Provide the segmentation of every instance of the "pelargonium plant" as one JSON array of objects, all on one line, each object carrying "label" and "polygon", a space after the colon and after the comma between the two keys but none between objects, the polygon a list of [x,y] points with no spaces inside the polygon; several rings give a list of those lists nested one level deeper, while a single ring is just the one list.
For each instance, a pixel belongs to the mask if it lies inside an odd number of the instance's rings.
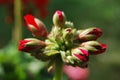
[{"label": "pelargonium plant", "polygon": [[[20,51],[27,52],[31,55],[40,60],[45,61],[49,61],[49,69],[53,67],[54,69],[54,76],[53,80],[61,80],[62,73],[62,69],[63,65],[67,65],[76,66],[84,68],[88,67],[89,60],[89,56],[92,55],[96,55],[105,52],[106,48],[106,44],[101,43],[97,41],[98,38],[102,36],[102,30],[99,28],[95,27],[84,29],[76,29],[71,21],[67,21],[66,17],[63,11],[58,10],[54,13],[53,18],[53,26],[50,32],[47,32],[47,30],[44,23],[40,20],[32,15],[29,14],[24,16],[24,18],[27,24],[27,28],[32,32],[33,36],[37,37],[37,38],[28,38],[20,41],[19,43],[19,47],[18,47]],[[40,39],[41,38],[41,41]]]}]

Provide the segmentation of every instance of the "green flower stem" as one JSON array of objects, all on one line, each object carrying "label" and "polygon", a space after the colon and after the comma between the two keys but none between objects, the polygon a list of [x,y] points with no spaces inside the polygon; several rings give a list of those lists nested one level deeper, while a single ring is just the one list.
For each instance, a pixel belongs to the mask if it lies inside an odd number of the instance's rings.
[{"label": "green flower stem", "polygon": [[63,63],[61,57],[60,57],[56,59],[55,64],[55,68],[53,80],[62,80],[63,67]]},{"label": "green flower stem", "polygon": [[21,22],[22,18],[21,7],[21,1],[23,0],[14,0],[14,17],[15,23],[14,24],[13,35],[12,36],[13,40],[17,42],[18,41],[22,38],[22,20]]}]

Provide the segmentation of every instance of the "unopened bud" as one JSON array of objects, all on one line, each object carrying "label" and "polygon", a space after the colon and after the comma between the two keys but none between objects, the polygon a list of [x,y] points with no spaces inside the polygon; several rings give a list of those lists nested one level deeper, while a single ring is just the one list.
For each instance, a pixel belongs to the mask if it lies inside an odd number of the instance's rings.
[{"label": "unopened bud", "polygon": [[80,33],[78,33],[78,37],[77,35],[78,40],[82,41],[86,41],[95,40],[99,38],[102,34],[102,30],[98,28],[90,28],[80,31]]},{"label": "unopened bud", "polygon": [[100,43],[96,41],[87,41],[89,42],[85,42],[81,44],[81,46],[87,49],[89,53],[89,54],[94,55],[99,54],[105,52],[105,51],[107,47],[107,45],[105,44]]},{"label": "unopened bud", "polygon": [[68,41],[73,37],[72,29],[70,28],[66,28],[63,32],[63,38]]},{"label": "unopened bud", "polygon": [[24,15],[24,18],[27,24],[28,29],[31,31],[34,36],[39,37],[46,37],[47,35],[47,31],[45,26],[44,23],[37,18],[33,17],[35,16],[30,15],[26,15],[25,17]]},{"label": "unopened bud", "polygon": [[74,26],[73,22],[67,21],[66,20],[65,25],[67,28],[73,28]]},{"label": "unopened bud", "polygon": [[39,50],[45,47],[46,46],[45,42],[42,41],[37,39],[32,38],[28,38],[28,39],[21,40],[19,43],[18,49],[21,51],[28,52],[29,53],[33,53],[41,51]]},{"label": "unopened bud", "polygon": [[53,16],[53,23],[56,27],[60,27],[60,28],[65,26],[66,17],[64,13],[64,12],[57,10]]},{"label": "unopened bud", "polygon": [[56,37],[60,32],[60,29],[57,27],[52,27],[52,29],[48,36],[50,38]]},{"label": "unopened bud", "polygon": [[84,61],[82,62],[87,62],[89,60],[89,56],[88,51],[83,48],[79,47],[77,48],[71,50],[73,51],[71,51],[73,56],[78,59],[82,61],[80,62]]}]

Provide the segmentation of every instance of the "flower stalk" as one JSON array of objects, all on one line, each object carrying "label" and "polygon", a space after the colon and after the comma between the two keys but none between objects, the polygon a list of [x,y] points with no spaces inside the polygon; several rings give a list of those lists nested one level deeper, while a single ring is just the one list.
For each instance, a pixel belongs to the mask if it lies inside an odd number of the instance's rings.
[{"label": "flower stalk", "polygon": [[14,41],[18,42],[22,37],[22,20],[21,22],[22,18],[21,15],[22,17],[21,9],[21,3],[22,5],[21,0],[14,0],[14,17],[15,21],[14,26],[13,33],[12,37]]},{"label": "flower stalk", "polygon": [[62,80],[63,67],[63,63],[61,58],[57,58],[59,59],[56,59],[55,63],[54,74],[53,80]]}]

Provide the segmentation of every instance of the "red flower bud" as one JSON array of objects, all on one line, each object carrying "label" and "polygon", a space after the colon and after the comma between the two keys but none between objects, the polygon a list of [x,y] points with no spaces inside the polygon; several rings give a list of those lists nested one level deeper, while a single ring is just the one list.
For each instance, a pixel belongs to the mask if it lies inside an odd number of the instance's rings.
[{"label": "red flower bud", "polygon": [[79,33],[78,34],[78,39],[81,41],[86,41],[95,40],[99,38],[102,34],[102,30],[98,28],[88,28],[90,29],[86,29]]},{"label": "red flower bud", "polygon": [[85,42],[81,44],[81,46],[86,48],[88,50],[89,54],[93,55],[100,54],[104,52],[105,52],[105,51],[107,47],[107,45],[105,44],[100,43],[96,41],[87,41],[89,42]]},{"label": "red flower bud", "polygon": [[72,50],[72,55],[78,59],[82,61],[87,62],[89,60],[89,56],[88,51],[82,48],[79,47]]},{"label": "red flower bud", "polygon": [[93,28],[93,30],[88,34],[92,34],[96,36],[96,38],[99,38],[102,34],[102,30],[99,28]]},{"label": "red flower bud", "polygon": [[96,51],[96,54],[98,54],[102,53],[106,51],[107,45],[105,44],[101,44],[99,48],[98,46],[98,51]]},{"label": "red flower bud", "polygon": [[27,39],[25,39],[20,41],[19,43],[18,50],[30,53],[39,52],[41,48],[45,47],[46,46],[45,42],[41,41],[37,39],[31,38]]},{"label": "red flower bud", "polygon": [[32,0],[35,5],[38,9],[39,13],[42,18],[46,18],[46,17],[48,13],[47,6],[49,2],[49,0]]},{"label": "red flower bud", "polygon": [[61,11],[57,10],[53,16],[53,24],[57,27],[64,27],[66,18],[64,13]]},{"label": "red flower bud", "polygon": [[27,24],[28,28],[32,33],[33,35],[37,37],[42,37],[40,36],[45,37],[47,36],[47,31],[45,25],[44,26],[43,22],[31,15],[28,15],[24,16],[24,18]]}]

